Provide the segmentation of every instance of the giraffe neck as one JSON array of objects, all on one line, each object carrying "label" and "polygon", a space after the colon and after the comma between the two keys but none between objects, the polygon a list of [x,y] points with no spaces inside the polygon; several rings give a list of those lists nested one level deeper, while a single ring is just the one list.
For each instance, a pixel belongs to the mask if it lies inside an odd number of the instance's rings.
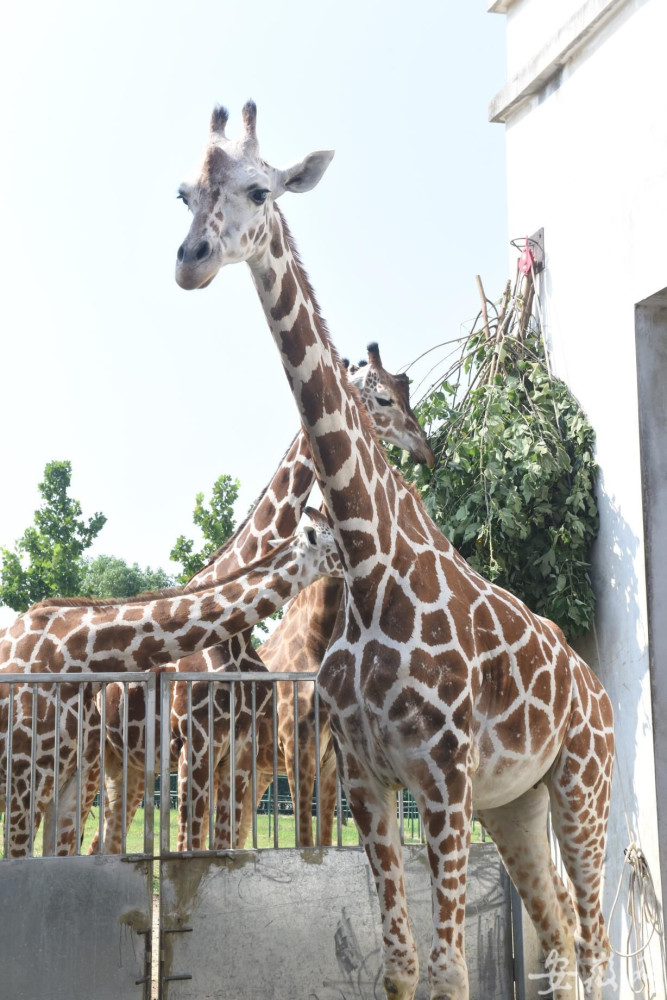
[{"label": "giraffe neck", "polygon": [[253,505],[250,513],[234,533],[211,558],[208,563],[191,578],[187,585],[188,590],[203,584],[220,580],[239,567],[246,566],[263,556],[268,550],[271,541],[288,537],[294,533],[315,481],[315,473],[307,440],[301,430],[295,437],[270,482]]},{"label": "giraffe neck", "polygon": [[[249,266],[309,441],[317,477],[343,553],[346,577],[367,577],[371,566],[382,555],[389,556],[395,543],[395,530],[399,516],[416,521],[414,529],[425,542],[431,538],[430,521],[405,485],[393,472],[361,406],[356,391],[350,386],[332,344],[307,277],[294,248],[291,236],[279,210],[274,206],[271,239],[264,254],[249,261]],[[377,541],[378,525],[383,536]]]},{"label": "giraffe neck", "polygon": [[[323,565],[295,554],[293,540],[287,540],[268,557],[214,587],[206,586],[194,592],[178,591],[143,600],[132,599],[111,604],[81,599],[58,599],[38,605],[24,614],[0,641],[0,663],[16,670],[54,672],[85,670],[101,671],[146,669],[204,649],[250,628],[263,618],[273,613],[325,570]],[[331,560],[326,568],[335,569]]]}]

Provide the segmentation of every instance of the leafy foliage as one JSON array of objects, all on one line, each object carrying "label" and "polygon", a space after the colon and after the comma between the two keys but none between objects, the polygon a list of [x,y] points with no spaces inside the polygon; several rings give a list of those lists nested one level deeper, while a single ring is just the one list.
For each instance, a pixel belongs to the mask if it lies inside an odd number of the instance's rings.
[{"label": "leafy foliage", "polygon": [[182,535],[178,537],[170,554],[170,559],[182,564],[182,571],[176,578],[178,583],[185,584],[204,566],[210,557],[233,533],[235,526],[234,512],[233,508],[238,496],[240,481],[222,473],[214,483],[210,503],[206,504],[203,492],[197,494],[193,517],[194,524],[199,527],[204,538],[204,546],[198,551],[194,551],[195,541]]},{"label": "leafy foliage", "polygon": [[108,555],[101,555],[86,563],[81,592],[85,596],[105,598],[110,597],[116,598],[129,597],[148,591],[157,591],[172,586],[175,581],[161,568],[154,570],[149,567],[143,570],[135,563],[130,566],[124,560]]},{"label": "leafy foliage", "polygon": [[80,594],[85,567],[83,553],[92,543],[106,521],[106,516],[98,512],[91,519],[83,520],[80,502],[68,496],[71,479],[71,463],[67,461],[54,461],[46,464],[43,481],[38,486],[43,501],[34,516],[34,525],[27,528],[15,545],[13,552],[5,548],[1,549],[2,565],[0,576],[0,602],[19,612],[25,611],[31,604],[51,596],[74,596]]},{"label": "leafy foliage", "polygon": [[594,431],[566,385],[549,374],[543,344],[537,330],[524,331],[521,337],[489,335],[474,331],[454,365],[417,408],[421,421],[430,428],[429,441],[437,460],[433,473],[406,460],[401,464],[404,474],[417,485],[429,514],[472,566],[482,574],[520,597],[535,611],[555,621],[571,639],[587,631],[594,616],[595,600],[590,577],[590,549],[599,528],[595,495]]}]

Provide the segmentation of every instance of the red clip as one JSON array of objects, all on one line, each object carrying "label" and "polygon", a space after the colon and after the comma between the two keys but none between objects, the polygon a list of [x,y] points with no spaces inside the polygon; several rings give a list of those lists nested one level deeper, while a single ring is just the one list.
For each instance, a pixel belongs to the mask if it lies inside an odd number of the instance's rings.
[{"label": "red clip", "polygon": [[525,275],[530,273],[534,265],[534,257],[530,245],[529,239],[527,237],[525,248],[522,252],[519,259],[519,270]]}]

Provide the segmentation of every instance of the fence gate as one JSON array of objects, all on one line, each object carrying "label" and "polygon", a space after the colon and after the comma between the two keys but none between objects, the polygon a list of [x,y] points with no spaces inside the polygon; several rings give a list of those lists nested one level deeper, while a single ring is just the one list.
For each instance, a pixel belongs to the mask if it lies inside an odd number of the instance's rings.
[{"label": "fence gate", "polygon": [[[156,674],[5,675],[14,710],[0,726],[0,811],[21,786],[36,791],[58,758],[61,776],[41,824],[35,800],[29,802],[28,845],[20,845],[6,816],[0,835],[0,997],[10,1000],[283,1000],[383,1000],[379,909],[370,871],[338,786],[334,847],[300,847],[297,842],[298,816],[286,816],[287,796],[276,794],[252,816],[251,850],[196,850],[176,851],[170,777],[178,740],[170,745],[170,726],[161,726],[159,842],[154,836]],[[308,685],[315,718],[315,746],[321,741],[315,675],[241,675],[163,674],[160,717],[168,717],[173,683],[180,683],[187,710],[180,740],[186,745],[187,801],[192,809],[194,764],[202,766],[201,747],[224,744],[231,788],[235,787],[235,762],[243,747],[252,767],[253,800],[258,789],[258,749],[264,776],[276,790],[285,765],[278,752],[278,691],[290,691],[302,714]],[[467,892],[466,947],[472,997],[503,1000],[514,995],[509,884],[493,843],[472,844]],[[405,837],[404,855],[409,912],[420,953],[422,976],[416,1000],[429,998],[426,976],[431,935],[430,879],[417,815],[400,796],[397,815]],[[139,833],[122,819],[116,840],[106,840],[103,854],[84,856],[93,837],[104,835],[103,809],[96,804],[84,830],[93,784],[97,791],[113,778],[118,815],[124,817],[138,783],[140,796],[147,787]],[[206,847],[214,846],[214,759],[204,754],[208,768],[209,824]],[[54,856],[69,820],[75,827],[74,856]],[[321,825],[319,761],[312,805],[316,844]],[[295,773],[305,775],[305,758],[296,757]],[[193,819],[189,810],[185,825],[190,838]],[[293,721],[296,736],[302,716]]]},{"label": "fence gate", "polygon": [[[31,805],[28,857],[10,857],[10,828],[5,821],[0,846],[0,996],[13,1000],[150,1000],[151,940],[153,888],[152,833],[152,802],[148,803],[143,854],[131,856],[68,857],[36,856],[41,850],[52,851],[51,834],[38,826]],[[66,750],[64,720],[75,715],[78,723],[72,791],[74,803],[80,805],[85,796],[85,744],[83,720],[96,692],[119,675],[84,675],[70,676],[5,674],[2,681],[8,684],[12,703],[20,701],[34,759],[22,761],[21,725],[12,726],[10,714],[7,730],[0,733],[5,740],[1,797],[9,796],[12,775],[19,780],[21,766],[25,763],[33,789],[37,785],[40,766],[53,767],[54,741],[56,758]],[[122,678],[141,687],[149,719],[155,715],[155,675],[129,674]],[[44,702],[51,705],[52,717],[60,723],[46,735],[39,727],[44,715]],[[64,814],[65,790],[54,804],[53,837],[58,836],[58,815]],[[32,712],[33,692],[39,684],[40,712]],[[80,844],[80,819],[76,820],[76,840]],[[39,745],[43,756],[35,754]]]},{"label": "fence gate", "polygon": [[[311,847],[279,847],[221,852],[174,852],[166,795],[161,802],[159,1000],[386,1000],[382,985],[380,916],[375,887],[363,850],[359,846]],[[471,997],[501,1000],[514,996],[510,884],[493,843],[472,844],[467,883],[466,947]],[[427,970],[432,930],[430,880],[425,844],[404,845],[406,887],[410,917],[419,950],[421,977],[415,1000],[428,1000]],[[258,843],[257,826],[270,825],[270,843],[277,844],[280,812],[278,795],[272,797],[273,815],[253,815],[253,845]],[[280,682],[315,684],[313,675],[280,675]],[[168,781],[166,744],[163,730],[161,787]],[[275,699],[273,695],[274,774],[278,774]],[[336,842],[342,843],[341,823],[344,812],[339,789]],[[177,675],[176,681],[201,683],[201,675]],[[164,676],[163,713],[167,703],[169,678]],[[319,830],[319,801],[316,776],[315,814]],[[399,822],[407,828],[399,800]],[[234,688],[227,675],[226,686]]]}]

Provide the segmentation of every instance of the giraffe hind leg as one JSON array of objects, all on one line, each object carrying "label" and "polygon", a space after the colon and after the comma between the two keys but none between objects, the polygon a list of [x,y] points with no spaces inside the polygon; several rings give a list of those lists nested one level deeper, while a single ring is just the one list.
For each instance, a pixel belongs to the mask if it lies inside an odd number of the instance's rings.
[{"label": "giraffe hind leg", "polygon": [[554,866],[547,834],[547,822],[549,799],[546,787],[542,782],[510,803],[496,808],[476,811],[476,815],[493,839],[507,871],[521,898],[534,925],[549,968],[554,1000],[567,1000],[573,996],[573,980],[576,976],[575,932],[576,920],[570,895]]},{"label": "giraffe hind leg", "polygon": [[582,724],[581,716],[576,713],[558,762],[548,780],[552,826],[559,844],[562,860],[572,885],[576,918],[575,944],[579,974],[582,981],[586,1000],[597,1000],[601,997],[610,950],[609,941],[602,913],[600,900],[606,841],[613,760],[612,710],[605,693],[594,689],[587,702],[588,724]]}]

